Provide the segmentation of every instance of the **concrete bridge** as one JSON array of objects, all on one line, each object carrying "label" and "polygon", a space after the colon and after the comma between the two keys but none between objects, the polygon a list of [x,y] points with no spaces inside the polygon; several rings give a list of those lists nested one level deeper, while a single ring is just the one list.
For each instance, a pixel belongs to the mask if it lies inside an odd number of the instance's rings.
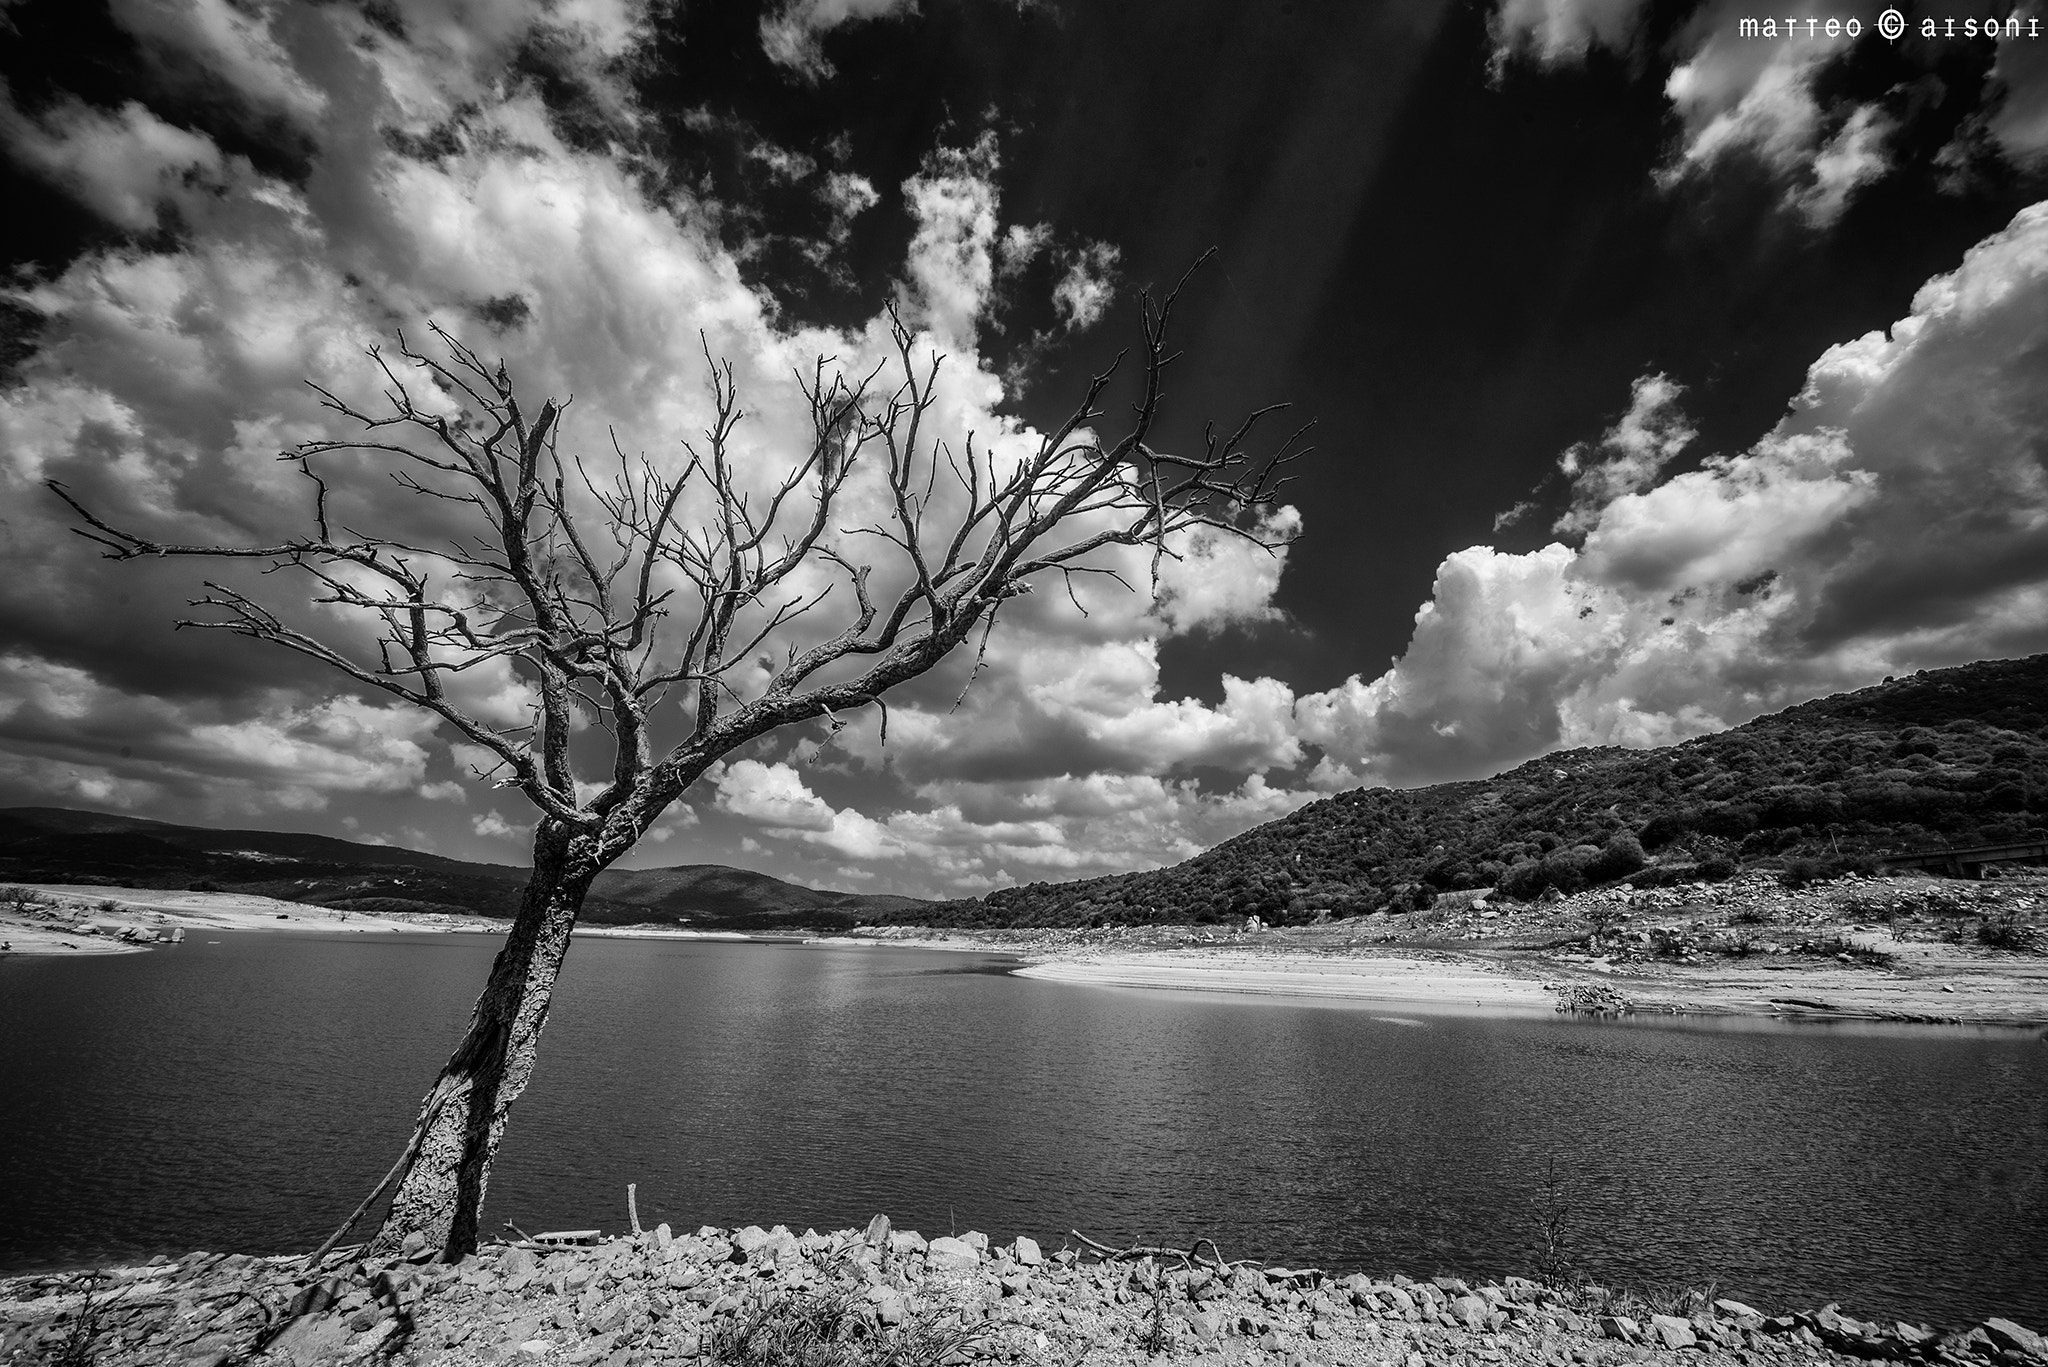
[{"label": "concrete bridge", "polygon": [[1918,868],[1939,869],[1954,877],[1978,878],[1982,876],[1982,866],[1989,863],[2048,858],[2048,837],[2016,842],[1920,851],[1880,857],[1880,867],[1887,871]]}]

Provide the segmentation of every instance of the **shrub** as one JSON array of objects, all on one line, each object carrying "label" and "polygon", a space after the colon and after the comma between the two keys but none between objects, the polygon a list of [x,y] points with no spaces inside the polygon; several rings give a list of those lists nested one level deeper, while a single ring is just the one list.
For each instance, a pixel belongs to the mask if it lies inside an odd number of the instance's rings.
[{"label": "shrub", "polygon": [[1707,857],[1698,864],[1698,872],[1701,879],[1708,881],[1725,881],[1735,875],[1739,867],[1734,858],[1722,853],[1717,853]]},{"label": "shrub", "polygon": [[2016,952],[2027,952],[2035,947],[2036,933],[2013,912],[1984,917],[1977,927],[1976,936],[1979,943],[1989,947]]},{"label": "shrub", "polygon": [[1638,871],[1646,865],[1647,858],[1643,845],[1634,834],[1619,831],[1608,839],[1597,858],[1588,866],[1588,873],[1595,881],[1606,882],[1625,877]]},{"label": "shrub", "polygon": [[1786,887],[1795,889],[1802,888],[1825,877],[1823,861],[1819,858],[1802,856],[1787,859],[1780,873],[1780,882]]},{"label": "shrub", "polygon": [[1532,900],[1541,893],[1545,885],[1541,864],[1536,859],[1524,858],[1508,869],[1502,877],[1498,885],[1503,893],[1522,901]]},{"label": "shrub", "polygon": [[1825,957],[1846,957],[1867,967],[1889,968],[1896,962],[1896,956],[1886,951],[1862,945],[1852,940],[1837,936],[1803,943],[1797,947],[1799,952]]},{"label": "shrub", "polygon": [[983,1325],[962,1325],[935,1308],[915,1307],[896,1331],[884,1329],[861,1299],[845,1292],[826,1294],[804,1292],[758,1301],[749,1312],[729,1320],[710,1336],[703,1356],[718,1367],[935,1367],[944,1362],[965,1360],[988,1331]]},{"label": "shrub", "polygon": [[1560,849],[1545,855],[1540,865],[1542,879],[1547,886],[1567,895],[1584,889],[1592,880],[1590,871],[1603,854],[1599,846],[1579,845]]}]

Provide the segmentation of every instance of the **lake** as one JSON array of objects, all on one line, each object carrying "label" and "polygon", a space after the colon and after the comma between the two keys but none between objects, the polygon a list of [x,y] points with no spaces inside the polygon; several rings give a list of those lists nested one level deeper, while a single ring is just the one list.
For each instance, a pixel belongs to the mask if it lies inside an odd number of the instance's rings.
[{"label": "lake", "polygon": [[[533,1086],[516,1109],[489,1191],[488,1228],[510,1219],[526,1231],[626,1224],[625,1185],[636,1182],[642,1223],[848,1227],[884,1210],[902,1228],[1030,1234],[1055,1249],[1072,1228],[1107,1242],[1216,1240],[1226,1255],[1334,1269],[1496,1275],[1533,1269],[1552,1165],[1579,1268],[1608,1284],[1705,1283],[1771,1311],[1841,1301],[1850,1312],[1956,1323],[1994,1313],[2048,1325],[2048,1045],[2029,1032],[1422,1014],[1382,1007],[1100,988],[1012,978],[999,957],[876,948],[583,939],[567,960]],[[174,949],[96,958],[0,961],[0,1270],[54,1268],[191,1250],[302,1251],[316,1244],[382,1175],[403,1145],[419,1097],[464,1024],[498,941],[485,937],[196,933]]]}]

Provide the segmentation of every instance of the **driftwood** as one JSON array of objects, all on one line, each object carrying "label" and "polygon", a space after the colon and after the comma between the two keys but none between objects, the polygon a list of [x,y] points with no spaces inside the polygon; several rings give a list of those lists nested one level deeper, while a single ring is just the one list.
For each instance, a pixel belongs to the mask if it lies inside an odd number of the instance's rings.
[{"label": "driftwood", "polygon": [[[1276,1280],[1286,1280],[1301,1277],[1317,1278],[1324,1274],[1314,1269],[1292,1270],[1277,1267],[1267,1268],[1256,1258],[1225,1260],[1218,1244],[1207,1236],[1196,1239],[1188,1250],[1182,1250],[1160,1245],[1139,1244],[1120,1249],[1103,1244],[1071,1229],[1070,1235],[1107,1261],[1135,1260],[1148,1257],[1180,1259],[1186,1267],[1203,1266],[1227,1273],[1236,1268],[1246,1266],[1258,1267],[1262,1273]],[[1206,1244],[1211,1253],[1206,1258],[1200,1251]]]}]

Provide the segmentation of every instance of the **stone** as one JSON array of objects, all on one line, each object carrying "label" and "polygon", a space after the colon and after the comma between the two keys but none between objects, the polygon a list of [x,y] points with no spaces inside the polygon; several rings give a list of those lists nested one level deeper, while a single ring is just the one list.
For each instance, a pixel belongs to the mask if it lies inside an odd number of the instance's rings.
[{"label": "stone", "polygon": [[1668,1349],[1675,1350],[1696,1345],[1698,1341],[1692,1326],[1687,1320],[1668,1315],[1652,1315],[1649,1324],[1652,1337]]},{"label": "stone", "polygon": [[340,1317],[313,1314],[296,1319],[269,1345],[268,1352],[280,1361],[298,1367],[313,1367],[337,1356],[352,1333]]},{"label": "stone", "polygon": [[1641,1336],[1639,1328],[1634,1320],[1624,1316],[1604,1315],[1599,1318],[1599,1326],[1603,1336],[1631,1343],[1638,1341]]},{"label": "stone", "polygon": [[517,1345],[517,1352],[523,1358],[529,1360],[537,1360],[546,1356],[552,1349],[552,1345],[545,1340],[536,1338],[522,1342]]},{"label": "stone", "polygon": [[1218,1324],[1216,1318],[1210,1313],[1187,1307],[1181,1307],[1179,1312],[1189,1325],[1198,1340],[1205,1344],[1216,1342],[1218,1334]]},{"label": "stone", "polygon": [[2048,1342],[2043,1336],[2012,1321],[2001,1318],[1990,1318],[1983,1322],[1983,1331],[1998,1347],[2048,1362]]},{"label": "stone", "polygon": [[986,1234],[971,1230],[957,1237],[960,1242],[964,1243],[976,1250],[977,1254],[986,1254],[989,1248],[989,1240]]},{"label": "stone", "polygon": [[1455,1322],[1470,1331],[1479,1332],[1486,1328],[1491,1308],[1482,1297],[1462,1293],[1451,1302],[1450,1313]]},{"label": "stone", "polygon": [[893,1288],[885,1285],[869,1286],[865,1294],[868,1300],[875,1308],[878,1319],[885,1325],[896,1325],[901,1323],[905,1317],[906,1307],[901,1294]]},{"label": "stone", "polygon": [[1018,1264],[1027,1267],[1041,1266],[1044,1260],[1040,1247],[1036,1241],[1027,1236],[1018,1235],[1013,1244],[1013,1257]]},{"label": "stone", "polygon": [[883,1246],[889,1241],[891,1234],[891,1223],[886,1214],[877,1213],[869,1222],[864,1235],[865,1241],[871,1246],[879,1248]]},{"label": "stone", "polygon": [[1020,1271],[1001,1277],[998,1283],[1004,1297],[1023,1296],[1029,1290],[1030,1278],[1028,1274]]},{"label": "stone", "polygon": [[926,1249],[927,1265],[932,1268],[958,1271],[971,1270],[979,1264],[980,1253],[974,1246],[964,1240],[951,1237],[941,1237],[930,1241]]},{"label": "stone", "polygon": [[1743,1303],[1729,1298],[1722,1298],[1714,1301],[1714,1307],[1732,1318],[1740,1320],[1755,1320],[1761,1322],[1766,1318],[1762,1313]]},{"label": "stone", "polygon": [[906,1231],[893,1232],[889,1237],[889,1247],[895,1254],[902,1255],[923,1251],[926,1247],[926,1241],[915,1231]]}]

